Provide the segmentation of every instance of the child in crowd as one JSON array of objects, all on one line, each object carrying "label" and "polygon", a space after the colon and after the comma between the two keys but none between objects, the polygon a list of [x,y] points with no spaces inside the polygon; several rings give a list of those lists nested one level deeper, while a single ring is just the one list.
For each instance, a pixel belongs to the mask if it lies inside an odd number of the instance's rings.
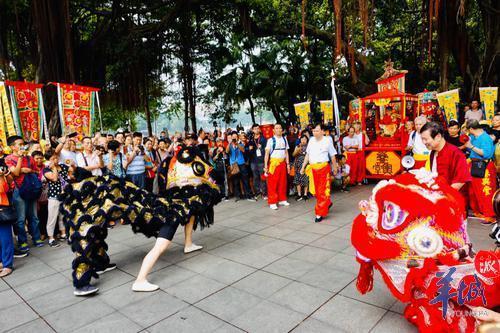
[{"label": "child in crowd", "polygon": [[49,240],[49,247],[59,247],[60,245],[54,237],[54,230],[57,223],[61,234],[60,239],[66,239],[66,234],[63,222],[59,215],[59,210],[61,202],[59,200],[59,196],[62,192],[64,188],[69,181],[68,172],[70,167],[64,163],[59,163],[59,157],[54,153],[49,152],[46,156],[49,164],[44,170],[43,172],[48,184],[48,208],[47,229],[47,233]]},{"label": "child in crowd", "polygon": [[348,185],[350,181],[350,167],[346,162],[346,158],[344,155],[338,154],[340,155],[336,155],[336,157],[337,163],[339,167],[337,172],[334,176],[334,184],[336,188],[340,188],[342,192],[349,192]]}]

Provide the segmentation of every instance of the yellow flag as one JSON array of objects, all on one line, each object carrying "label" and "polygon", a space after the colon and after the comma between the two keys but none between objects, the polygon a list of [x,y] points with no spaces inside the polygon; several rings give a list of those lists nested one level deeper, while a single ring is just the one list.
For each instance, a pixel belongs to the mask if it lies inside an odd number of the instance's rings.
[{"label": "yellow flag", "polygon": [[483,103],[486,120],[487,120],[491,123],[493,117],[495,112],[495,104],[497,103],[498,93],[498,87],[481,87],[479,88],[480,98],[481,102]]},{"label": "yellow flag", "polygon": [[457,105],[460,101],[459,96],[459,89],[455,89],[449,91],[437,94],[437,98],[438,100],[439,106],[443,108],[448,121],[453,119],[456,120],[458,119],[457,112]]},{"label": "yellow flag", "polygon": [[302,102],[304,103],[300,103],[294,104],[295,112],[297,116],[302,127],[306,127],[309,123],[310,106],[310,102]]},{"label": "yellow flag", "polygon": [[324,123],[334,122],[333,109],[333,104],[331,100],[322,100],[324,101],[320,101],[320,107],[323,114]]}]

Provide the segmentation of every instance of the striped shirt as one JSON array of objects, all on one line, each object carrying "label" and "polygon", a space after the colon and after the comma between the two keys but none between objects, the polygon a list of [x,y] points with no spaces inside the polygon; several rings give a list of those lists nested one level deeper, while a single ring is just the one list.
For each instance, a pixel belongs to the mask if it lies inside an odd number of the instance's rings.
[{"label": "striped shirt", "polygon": [[[145,164],[144,155],[140,155],[135,156],[133,160],[128,164],[127,171],[127,175],[136,175],[145,173]],[[135,153],[131,151],[130,155],[135,155]]]}]

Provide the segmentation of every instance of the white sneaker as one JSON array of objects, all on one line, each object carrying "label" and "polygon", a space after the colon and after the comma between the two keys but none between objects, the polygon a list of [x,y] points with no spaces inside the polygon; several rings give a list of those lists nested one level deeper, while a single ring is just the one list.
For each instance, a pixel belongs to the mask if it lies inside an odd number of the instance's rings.
[{"label": "white sneaker", "polygon": [[184,252],[185,254],[200,250],[204,247],[202,246],[197,245],[193,243],[192,242],[191,246],[187,247],[184,248]]},{"label": "white sneaker", "polygon": [[159,289],[159,286],[157,285],[152,284],[147,281],[143,281],[145,282],[135,282],[132,286],[132,290],[136,292],[151,292]]},{"label": "white sneaker", "polygon": [[289,202],[285,201],[280,201],[278,204],[282,206],[288,206],[291,204]]},{"label": "white sneaker", "polygon": [[270,209],[274,210],[278,210],[278,206],[276,204],[272,204],[268,207],[270,207]]}]

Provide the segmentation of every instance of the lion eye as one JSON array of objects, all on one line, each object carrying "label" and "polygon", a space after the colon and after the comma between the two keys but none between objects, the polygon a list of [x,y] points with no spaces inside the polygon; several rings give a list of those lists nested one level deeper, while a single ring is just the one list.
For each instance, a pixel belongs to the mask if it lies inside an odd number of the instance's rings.
[{"label": "lion eye", "polygon": [[202,163],[198,162],[193,162],[192,167],[193,171],[196,176],[200,176],[204,175],[205,171],[205,167]]},{"label": "lion eye", "polygon": [[383,229],[387,230],[391,230],[401,225],[405,220],[408,215],[408,213],[402,210],[397,204],[387,201],[384,204],[384,212],[382,216],[382,225]]}]

